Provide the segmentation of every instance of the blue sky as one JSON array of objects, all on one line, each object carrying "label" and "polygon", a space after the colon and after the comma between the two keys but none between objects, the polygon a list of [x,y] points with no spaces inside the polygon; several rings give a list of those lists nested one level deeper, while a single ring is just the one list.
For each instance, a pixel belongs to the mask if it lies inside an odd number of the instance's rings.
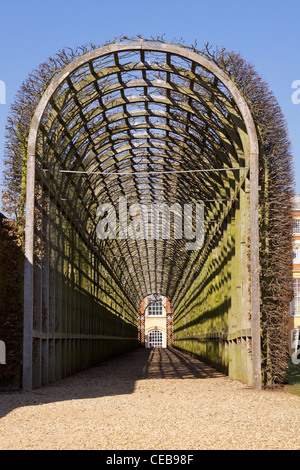
[{"label": "blue sky", "polygon": [[6,83],[6,104],[0,104],[0,170],[2,175],[3,165],[4,130],[10,106],[18,89],[29,73],[40,64],[63,47],[73,47],[91,42],[101,44],[120,35],[149,37],[165,34],[166,41],[182,37],[187,45],[197,40],[199,48],[207,42],[242,54],[245,59],[252,63],[274,93],[280,105],[287,122],[295,162],[296,192],[300,194],[300,104],[293,104],[291,97],[293,92],[292,83],[300,78],[300,0],[288,0],[277,2],[266,0],[254,0],[246,2],[242,0],[204,0],[153,0],[146,2],[133,0],[113,1],[79,0],[25,1],[16,0],[9,2],[0,2],[0,79]]}]

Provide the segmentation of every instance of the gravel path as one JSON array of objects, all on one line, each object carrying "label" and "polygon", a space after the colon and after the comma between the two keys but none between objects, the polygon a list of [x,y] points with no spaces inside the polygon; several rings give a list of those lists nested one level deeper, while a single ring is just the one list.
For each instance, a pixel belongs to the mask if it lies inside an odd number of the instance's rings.
[{"label": "gravel path", "polygon": [[159,450],[238,449],[300,449],[299,423],[300,419],[300,397],[289,394],[281,390],[273,391],[256,391],[241,383],[232,381],[208,366],[187,355],[175,350],[160,350],[138,349],[50,386],[30,392],[0,394],[0,449],[48,449]]}]

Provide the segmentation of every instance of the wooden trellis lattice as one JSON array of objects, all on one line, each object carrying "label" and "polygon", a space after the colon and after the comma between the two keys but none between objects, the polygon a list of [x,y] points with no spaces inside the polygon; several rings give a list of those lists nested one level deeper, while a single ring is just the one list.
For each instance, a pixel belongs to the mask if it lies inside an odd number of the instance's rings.
[{"label": "wooden trellis lattice", "polygon": [[[161,41],[132,40],[109,44],[89,51],[72,60],[50,80],[34,110],[27,142],[27,156],[24,327],[24,389],[41,385],[96,363],[105,356],[135,346],[137,338],[137,313],[141,299],[152,293],[164,294],[172,301],[174,312],[174,345],[197,355],[232,377],[260,388],[262,376],[259,213],[259,165],[263,160],[259,147],[261,142],[247,101],[222,65],[186,47]],[[129,204],[178,204],[202,202],[205,206],[204,243],[201,250],[188,251],[183,239],[130,239],[98,240],[96,233],[97,222],[96,211],[100,203],[109,203],[116,207],[120,197],[126,197]]]}]

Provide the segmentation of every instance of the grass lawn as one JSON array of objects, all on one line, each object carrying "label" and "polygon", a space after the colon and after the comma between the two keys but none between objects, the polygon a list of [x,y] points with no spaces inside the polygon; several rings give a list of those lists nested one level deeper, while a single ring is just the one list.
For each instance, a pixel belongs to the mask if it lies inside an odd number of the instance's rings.
[{"label": "grass lawn", "polygon": [[284,388],[286,391],[300,396],[300,364],[293,364],[290,360],[285,380],[286,386],[285,384]]}]

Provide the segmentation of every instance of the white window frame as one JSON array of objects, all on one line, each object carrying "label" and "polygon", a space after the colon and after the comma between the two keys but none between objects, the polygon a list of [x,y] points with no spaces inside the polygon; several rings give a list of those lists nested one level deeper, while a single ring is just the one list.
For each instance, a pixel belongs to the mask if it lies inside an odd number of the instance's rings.
[{"label": "white window frame", "polygon": [[293,210],[295,211],[299,211],[300,209],[300,195],[298,194],[293,197]]},{"label": "white window frame", "polygon": [[300,264],[300,246],[296,245],[295,245],[293,249],[293,264]]},{"label": "white window frame", "polygon": [[295,350],[299,348],[298,347],[300,340],[300,328],[296,328],[296,329],[291,330],[291,350]]},{"label": "white window frame", "polygon": [[154,299],[148,298],[147,305],[147,316],[150,317],[163,317],[164,315],[164,300],[162,296],[161,297],[156,300],[157,299]]},{"label": "white window frame", "polygon": [[293,281],[293,290],[294,296],[292,304],[291,315],[292,316],[300,316],[300,278],[294,278]]},{"label": "white window frame", "polygon": [[[148,332],[147,345],[150,349],[151,347],[155,348],[163,348],[164,346],[164,334],[162,330],[157,329],[153,329]],[[158,340],[152,340],[150,339],[153,333],[154,336],[160,337],[160,339]]]},{"label": "white window frame", "polygon": [[291,343],[292,345],[295,341],[299,341],[300,339],[300,329],[298,328],[294,328],[296,329],[291,330]]},{"label": "white window frame", "polygon": [[299,234],[300,236],[300,219],[293,219],[293,234]]}]

